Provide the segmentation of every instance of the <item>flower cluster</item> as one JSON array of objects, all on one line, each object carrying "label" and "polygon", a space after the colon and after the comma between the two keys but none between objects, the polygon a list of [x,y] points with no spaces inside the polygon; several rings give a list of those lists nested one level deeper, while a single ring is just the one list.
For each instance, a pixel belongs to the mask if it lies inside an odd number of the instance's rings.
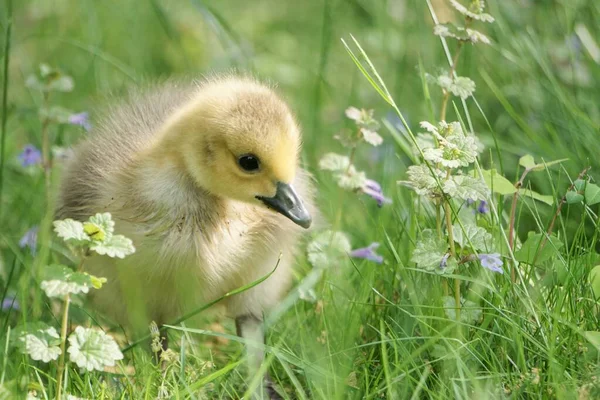
[{"label": "flower cluster", "polygon": [[391,200],[384,195],[381,185],[376,181],[368,178],[365,172],[357,170],[352,161],[357,147],[362,142],[367,143],[373,146],[378,146],[384,141],[377,131],[381,125],[373,117],[373,110],[360,110],[354,107],[349,107],[345,113],[347,117],[355,122],[357,129],[357,134],[353,136],[336,136],[337,139],[341,141],[344,146],[352,148],[350,156],[346,156],[335,153],[328,153],[323,156],[319,163],[320,169],[331,172],[339,187],[347,190],[351,190],[368,195],[376,201],[379,207],[391,203]]}]

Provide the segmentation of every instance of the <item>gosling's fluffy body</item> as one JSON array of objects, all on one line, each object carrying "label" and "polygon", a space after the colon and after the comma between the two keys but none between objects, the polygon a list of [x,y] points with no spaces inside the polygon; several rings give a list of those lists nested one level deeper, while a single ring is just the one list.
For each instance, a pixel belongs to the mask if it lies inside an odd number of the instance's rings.
[{"label": "gosling's fluffy body", "polygon": [[[228,316],[259,315],[277,303],[289,286],[292,260],[302,229],[283,216],[268,209],[253,199],[255,193],[272,196],[275,190],[263,182],[246,179],[245,175],[222,170],[218,162],[223,155],[216,141],[229,141],[227,147],[249,146],[268,159],[269,176],[293,184],[309,211],[315,211],[308,175],[297,166],[300,135],[289,108],[270,88],[250,79],[230,76],[189,83],[171,82],[153,89],[134,92],[122,103],[112,107],[96,123],[89,137],[75,148],[74,157],[66,167],[58,210],[58,217],[83,220],[97,212],[110,212],[116,222],[116,231],[132,239],[137,252],[123,260],[94,257],[85,264],[91,273],[108,278],[108,284],[93,295],[93,303],[119,323],[141,329],[151,320],[161,323],[168,323],[185,312],[257,279],[273,270],[281,253],[280,263],[275,273],[266,281],[246,292],[229,298],[224,302]],[[209,166],[210,174],[199,168],[199,164]],[[214,142],[198,138],[208,135]]]}]

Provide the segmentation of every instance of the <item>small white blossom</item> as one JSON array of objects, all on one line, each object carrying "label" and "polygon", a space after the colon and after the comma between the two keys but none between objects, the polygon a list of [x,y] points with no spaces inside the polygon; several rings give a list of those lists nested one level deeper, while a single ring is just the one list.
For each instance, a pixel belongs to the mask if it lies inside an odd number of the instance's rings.
[{"label": "small white blossom", "polygon": [[103,371],[105,366],[114,366],[117,360],[123,359],[123,355],[114,339],[102,331],[95,329],[85,328],[78,326],[68,339],[70,345],[68,351],[70,360],[75,363],[80,367],[90,371],[94,370]]}]

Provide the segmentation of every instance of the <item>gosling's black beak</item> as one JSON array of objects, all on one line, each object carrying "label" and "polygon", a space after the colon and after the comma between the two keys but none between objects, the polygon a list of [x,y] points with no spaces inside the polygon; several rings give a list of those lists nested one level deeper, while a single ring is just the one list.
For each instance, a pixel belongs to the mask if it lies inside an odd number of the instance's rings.
[{"label": "gosling's black beak", "polygon": [[263,202],[270,208],[282,214],[298,225],[304,228],[309,228],[311,224],[312,220],[310,215],[295,191],[291,185],[282,182],[278,182],[276,188],[276,193],[274,197],[269,197],[257,196],[255,197]]}]

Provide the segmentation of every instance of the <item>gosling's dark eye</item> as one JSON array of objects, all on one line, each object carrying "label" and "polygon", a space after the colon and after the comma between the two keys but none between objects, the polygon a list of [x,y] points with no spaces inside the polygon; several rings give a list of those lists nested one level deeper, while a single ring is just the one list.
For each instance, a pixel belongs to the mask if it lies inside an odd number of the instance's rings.
[{"label": "gosling's dark eye", "polygon": [[249,172],[257,172],[260,168],[260,163],[259,158],[252,154],[246,154],[241,156],[238,159],[238,163],[239,165],[244,171]]}]

